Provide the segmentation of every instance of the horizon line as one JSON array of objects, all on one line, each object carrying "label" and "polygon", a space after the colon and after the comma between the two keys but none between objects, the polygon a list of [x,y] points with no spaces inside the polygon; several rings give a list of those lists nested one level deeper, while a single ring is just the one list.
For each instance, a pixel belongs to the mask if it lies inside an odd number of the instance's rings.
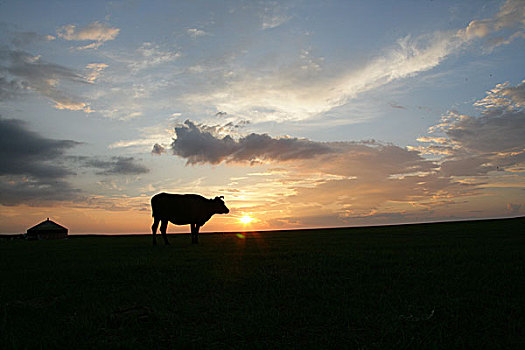
[{"label": "horizon line", "polygon": [[[496,221],[502,220],[525,219],[525,216],[510,216],[508,217],[476,218],[451,220],[411,222],[392,224],[376,224],[372,225],[350,226],[319,227],[297,228],[284,229],[264,230],[251,230],[229,231],[204,231],[198,233],[207,235],[218,234],[231,234],[254,233],[286,232],[301,231],[328,230],[339,230],[363,228],[388,227],[433,224],[440,224],[460,222]],[[133,233],[120,233],[68,233],[68,237],[71,236],[79,237],[84,236],[138,236],[143,235],[150,236],[152,233],[137,232]],[[21,236],[27,233],[0,233],[0,236],[8,237],[13,236]],[[171,233],[167,233],[167,235],[189,235],[191,232],[173,232]]]}]

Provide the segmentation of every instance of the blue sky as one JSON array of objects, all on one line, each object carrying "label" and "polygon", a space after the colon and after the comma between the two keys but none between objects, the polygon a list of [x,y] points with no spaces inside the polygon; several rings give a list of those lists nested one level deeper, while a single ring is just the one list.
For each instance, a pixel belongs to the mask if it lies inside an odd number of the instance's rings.
[{"label": "blue sky", "polygon": [[[209,197],[224,195],[232,214],[214,218],[204,229],[229,230],[362,225],[524,215],[524,47],[525,5],[521,0],[500,1],[228,1],[90,1],[5,1],[0,4],[0,111],[3,135],[0,210],[0,232],[19,232],[48,215],[71,227],[72,232],[146,232],[150,224],[149,199],[156,192],[199,193]],[[254,218],[248,226],[238,222],[243,215]]]}]

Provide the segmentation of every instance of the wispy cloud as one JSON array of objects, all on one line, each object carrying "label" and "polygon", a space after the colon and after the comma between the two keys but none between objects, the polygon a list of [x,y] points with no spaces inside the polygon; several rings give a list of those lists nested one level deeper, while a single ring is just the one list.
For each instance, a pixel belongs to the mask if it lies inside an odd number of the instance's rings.
[{"label": "wispy cloud", "polygon": [[[141,128],[139,130],[139,137],[134,139],[120,140],[109,145],[109,149],[124,148],[134,148],[142,152],[146,152],[150,151],[153,144],[159,144],[159,146],[166,147],[173,141],[174,132],[172,126],[173,121],[169,119],[165,122],[159,123],[159,124]],[[174,113],[173,118],[179,118],[179,113]]]},{"label": "wispy cloud", "polygon": [[12,76],[11,80],[4,79],[2,87],[4,97],[20,93],[22,89],[28,91],[34,91],[46,97],[55,103],[54,107],[58,109],[75,110],[80,110],[86,112],[91,112],[89,105],[79,97],[72,94],[60,85],[66,83],[82,84],[88,82],[85,77],[74,70],[60,65],[46,62],[39,56],[35,56],[23,51],[6,49],[0,49],[0,69]]},{"label": "wispy cloud", "polygon": [[143,42],[133,49],[129,50],[104,52],[105,61],[102,65],[94,66],[86,74],[88,79],[95,79],[98,83],[96,87],[89,90],[89,100],[92,109],[107,118],[123,120],[135,119],[147,114],[154,114],[163,111],[173,104],[173,91],[169,89],[179,82],[174,78],[179,70],[174,62],[181,57],[181,52],[172,46],[165,46],[152,42]]},{"label": "wispy cloud", "polygon": [[322,73],[319,63],[304,70],[295,68],[305,66],[298,64],[266,70],[261,74],[241,70],[238,74],[227,78],[222,86],[211,91],[190,94],[185,97],[187,103],[209,103],[219,110],[236,115],[243,115],[255,121],[303,120],[324,113],[341,106],[363,93],[383,86],[394,81],[411,77],[436,67],[450,55],[465,47],[472,41],[496,35],[506,29],[521,29],[525,20],[523,1],[508,0],[493,18],[471,22],[466,28],[454,31],[426,34],[414,37],[408,36],[400,39],[389,49],[362,67],[333,76]]},{"label": "wispy cloud", "polygon": [[128,65],[133,71],[137,71],[156,66],[166,63],[171,62],[177,59],[181,56],[181,52],[175,51],[163,50],[159,45],[149,42],[145,42],[136,50],[137,58],[131,60]]}]

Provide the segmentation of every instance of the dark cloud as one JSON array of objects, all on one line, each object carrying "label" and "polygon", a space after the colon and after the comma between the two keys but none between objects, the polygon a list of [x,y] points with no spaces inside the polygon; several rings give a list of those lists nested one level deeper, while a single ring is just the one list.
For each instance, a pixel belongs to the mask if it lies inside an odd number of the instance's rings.
[{"label": "dark cloud", "polygon": [[475,106],[481,108],[481,117],[451,114],[450,122],[444,126],[444,130],[449,139],[467,151],[481,153],[521,151],[525,148],[525,81],[513,87],[508,82],[501,84],[497,84],[495,88],[488,91],[486,97],[476,102]]},{"label": "dark cloud", "polygon": [[[273,138],[266,134],[260,134],[252,133],[236,139],[229,135],[219,136],[217,130],[224,131],[223,127],[212,127],[204,125],[197,125],[188,120],[175,128],[176,138],[170,147],[173,154],[186,159],[188,164],[208,163],[213,164],[224,162],[249,163],[264,162],[285,162],[292,161],[304,171],[323,172],[329,174],[345,176],[353,176],[380,177],[419,172],[430,171],[437,167],[436,163],[423,159],[417,151],[412,151],[390,144],[382,144],[375,141],[349,142],[317,142],[305,139],[291,138]],[[156,144],[154,151],[159,149]]]},{"label": "dark cloud", "polygon": [[46,178],[62,178],[73,173],[61,164],[62,157],[66,151],[81,143],[70,140],[54,140],[43,137],[37,133],[27,129],[25,123],[19,120],[0,118],[0,156],[0,175],[26,175],[41,179]]},{"label": "dark cloud", "polygon": [[447,177],[452,176],[477,176],[484,175],[488,172],[496,169],[496,165],[490,165],[490,161],[488,158],[480,156],[474,156],[470,157],[449,160],[442,162],[440,171],[442,175]]},{"label": "dark cloud", "polygon": [[69,176],[76,174],[70,168],[93,168],[99,170],[98,175],[133,175],[145,173],[149,170],[135,161],[133,157],[113,157],[108,160],[85,156],[70,156],[66,153],[81,143],[71,140],[58,140],[46,138],[36,132],[29,130],[24,122],[16,119],[6,119],[0,118],[0,170],[0,204],[7,205],[27,204],[36,205],[47,202],[71,200],[86,200],[80,190],[73,187],[68,180]]},{"label": "dark cloud", "polygon": [[514,87],[507,83],[497,84],[495,88],[487,92],[487,96],[474,104],[481,112],[479,116],[462,115],[457,112],[450,112],[442,118],[441,123],[429,129],[431,133],[441,132],[444,137],[422,137],[417,140],[431,144],[427,146],[414,148],[424,154],[436,154],[445,155],[441,160],[441,176],[482,176],[492,171],[510,169],[525,163],[525,84],[522,83]]},{"label": "dark cloud", "polygon": [[216,135],[210,127],[197,125],[188,120],[175,128],[176,138],[170,146],[173,154],[186,159],[188,164],[208,163],[215,164],[226,162],[252,163],[262,161],[284,161],[308,158],[335,151],[324,144],[296,138],[273,138],[265,134],[257,134],[253,133],[236,140],[229,135],[222,137]]},{"label": "dark cloud", "polygon": [[502,152],[522,149],[525,145],[525,110],[515,110],[501,109],[492,111],[488,114],[478,117],[463,116],[452,124],[446,131],[446,135],[454,142],[458,143],[463,148],[469,151],[480,152]]},{"label": "dark cloud", "polygon": [[24,177],[10,177],[0,176],[0,204],[8,206],[22,204],[33,205],[37,205],[49,202],[77,200],[83,200],[82,192],[79,189],[73,188],[69,182],[61,180],[39,179],[34,180]]},{"label": "dark cloud", "polygon": [[25,123],[19,120],[0,118],[0,168],[0,186],[1,190],[0,203],[7,205],[12,205],[28,201],[31,203],[56,200],[72,199],[78,196],[79,191],[65,181],[66,177],[74,173],[63,164],[66,152],[80,143],[70,140],[59,140],[49,139],[27,129]]},{"label": "dark cloud", "polygon": [[141,165],[136,163],[134,157],[112,157],[109,161],[97,159],[87,159],[84,164],[86,166],[102,170],[95,174],[102,175],[134,175],[141,174],[149,172],[149,169]]}]

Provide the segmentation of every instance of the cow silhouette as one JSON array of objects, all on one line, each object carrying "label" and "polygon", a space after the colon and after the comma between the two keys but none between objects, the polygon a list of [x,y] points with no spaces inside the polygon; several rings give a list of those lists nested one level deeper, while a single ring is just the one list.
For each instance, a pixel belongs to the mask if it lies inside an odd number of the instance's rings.
[{"label": "cow silhouette", "polygon": [[190,225],[191,231],[192,243],[198,243],[198,237],[199,229],[215,214],[228,214],[229,210],[226,206],[223,200],[223,196],[216,197],[213,199],[208,199],[196,194],[178,194],[160,193],[153,196],[151,200],[152,214],[154,221],[152,226],[153,244],[156,245],[156,232],[160,221],[160,231],[166,245],[169,245],[166,233],[168,222],[178,225]]}]

